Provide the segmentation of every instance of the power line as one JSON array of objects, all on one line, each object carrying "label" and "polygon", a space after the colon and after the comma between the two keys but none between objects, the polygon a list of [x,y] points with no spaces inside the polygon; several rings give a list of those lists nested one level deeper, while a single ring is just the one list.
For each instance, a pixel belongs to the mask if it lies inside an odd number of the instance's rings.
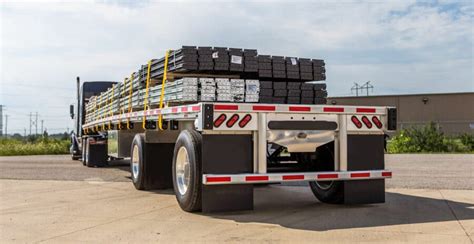
[{"label": "power line", "polygon": [[369,96],[369,88],[373,93],[373,90],[374,86],[369,83],[372,81],[368,81],[363,84],[364,85],[359,85],[358,83],[354,82],[354,84],[351,88],[351,94],[355,89],[356,95],[357,96],[359,96],[359,89],[362,93],[363,90],[366,90],[366,96]]}]

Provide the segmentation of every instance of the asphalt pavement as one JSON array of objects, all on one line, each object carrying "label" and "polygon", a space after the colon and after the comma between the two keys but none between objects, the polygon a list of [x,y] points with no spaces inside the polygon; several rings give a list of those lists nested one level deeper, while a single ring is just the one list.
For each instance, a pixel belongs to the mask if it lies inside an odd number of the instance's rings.
[{"label": "asphalt pavement", "polygon": [[179,207],[172,191],[136,191],[130,181],[127,161],[118,161],[105,168],[86,168],[78,161],[73,161],[67,156],[0,157],[0,243],[18,242],[23,243],[68,243],[72,242],[121,243],[243,242],[248,243],[312,243],[319,242],[342,243],[365,242],[388,242],[473,243],[474,229],[474,210],[473,171],[474,155],[386,155],[387,167],[393,170],[393,178],[387,181],[386,203],[370,205],[331,205],[318,202],[308,187],[273,185],[255,188],[254,211],[207,214],[183,212]]},{"label": "asphalt pavement", "polygon": [[[393,171],[393,178],[385,182],[388,188],[444,189],[474,190],[474,154],[395,154],[393,155],[386,155],[386,168]],[[130,182],[129,160],[112,161],[108,167],[98,168],[88,168],[83,166],[80,161],[72,161],[69,155],[42,155],[40,156],[22,156],[0,157],[0,179],[56,180],[73,181],[94,181],[117,182]],[[295,185],[308,185],[299,183]]]}]

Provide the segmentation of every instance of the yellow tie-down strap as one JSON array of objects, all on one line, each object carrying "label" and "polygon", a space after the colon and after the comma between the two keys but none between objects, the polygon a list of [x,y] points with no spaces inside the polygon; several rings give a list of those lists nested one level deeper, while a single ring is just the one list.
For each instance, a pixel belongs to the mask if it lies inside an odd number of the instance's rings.
[{"label": "yellow tie-down strap", "polygon": [[147,72],[146,85],[144,101],[144,113],[142,123],[142,128],[145,129],[146,129],[146,118],[147,110],[149,109],[148,102],[149,89],[150,77],[152,60],[151,59],[148,63]]},{"label": "yellow tie-down strap", "polygon": [[125,108],[123,106],[122,100],[125,96],[125,92],[126,86],[128,79],[129,78],[124,78],[123,86],[121,86],[121,89],[119,93],[120,94],[119,97],[118,105],[119,109],[119,119],[118,128],[119,130],[123,129],[122,126],[122,117],[125,112]]},{"label": "yellow tie-down strap", "polygon": [[[166,82],[167,78],[168,65],[168,61],[170,50],[167,50],[165,56],[164,70],[162,83],[161,90],[159,107],[160,111],[163,107],[163,102],[165,87]],[[162,125],[162,115],[160,112],[158,119],[158,126],[159,130],[163,130]]]},{"label": "yellow tie-down strap", "polygon": [[[97,103],[98,97],[96,97],[95,100],[95,107],[94,105],[95,113],[94,120],[97,121],[99,116],[98,115],[98,107]],[[95,127],[95,131],[96,133],[99,129],[98,124],[96,124]]]},{"label": "yellow tie-down strap", "polygon": [[[148,102],[149,87],[150,79],[151,67],[152,61],[151,59],[148,63],[147,72],[146,84],[144,102],[144,114],[142,122],[142,128],[146,130],[146,118],[147,110],[149,109]],[[165,85],[167,78],[168,65],[168,61],[170,50],[167,50],[165,55],[164,68],[162,83],[160,99],[159,108],[163,108],[163,102]],[[163,130],[162,125],[162,115],[160,114],[158,118],[158,126],[159,130]]]},{"label": "yellow tie-down strap", "polygon": [[[112,85],[112,90],[110,98],[109,107],[109,113],[108,113],[110,117],[112,117],[114,113],[113,112],[112,108],[113,108],[114,99],[115,91],[115,85]],[[111,128],[111,120],[109,120],[108,123],[108,130],[112,129]]]},{"label": "yellow tie-down strap", "polygon": [[[128,114],[131,115],[130,114],[133,110],[132,101],[133,85],[134,73],[132,73],[130,77],[130,85],[128,101]],[[127,118],[127,129],[130,129],[130,117],[129,115]]]}]

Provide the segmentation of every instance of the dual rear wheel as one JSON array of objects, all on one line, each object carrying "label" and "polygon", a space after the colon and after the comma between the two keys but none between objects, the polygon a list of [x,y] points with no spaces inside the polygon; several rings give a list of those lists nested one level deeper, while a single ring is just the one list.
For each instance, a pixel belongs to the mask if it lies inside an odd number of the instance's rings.
[{"label": "dual rear wheel", "polygon": [[[193,130],[185,130],[180,133],[174,146],[171,172],[172,174],[173,187],[178,203],[183,210],[190,212],[201,210],[201,187],[202,183],[201,172],[201,144],[202,138],[200,134]],[[137,134],[133,140],[131,148],[131,162],[130,167],[132,181],[136,189],[143,190],[156,189],[157,187],[149,183],[153,181],[158,177],[162,177],[158,172],[154,172],[156,168],[154,164],[165,163],[160,161],[160,157],[146,158],[147,150],[152,150],[149,144],[145,143],[143,134]]]},{"label": "dual rear wheel", "polygon": [[[179,204],[182,209],[189,212],[200,211],[202,207],[202,178],[201,155],[202,135],[196,131],[192,130],[185,130],[180,133],[174,146],[171,170],[173,187],[176,198]],[[152,169],[153,161],[145,159],[145,151],[148,150],[142,134],[137,134],[132,142],[131,155],[131,177],[135,188],[139,190],[154,189],[146,183],[154,177]],[[344,199],[343,188],[343,183],[338,181],[315,181],[309,183],[310,187],[316,198],[325,203],[331,203],[338,204],[343,203]],[[301,154],[299,158],[300,163],[308,164],[316,171],[334,171],[334,146],[329,144],[318,148],[314,154]]]}]

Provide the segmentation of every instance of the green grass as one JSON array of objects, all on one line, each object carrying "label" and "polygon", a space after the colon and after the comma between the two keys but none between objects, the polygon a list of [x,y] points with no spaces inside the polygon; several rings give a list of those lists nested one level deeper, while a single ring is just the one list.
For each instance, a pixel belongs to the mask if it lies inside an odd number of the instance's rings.
[{"label": "green grass", "polygon": [[12,139],[0,138],[0,156],[5,156],[28,155],[37,155],[60,154],[69,154],[70,140],[63,140],[48,138],[29,138],[28,140],[16,139]]}]

